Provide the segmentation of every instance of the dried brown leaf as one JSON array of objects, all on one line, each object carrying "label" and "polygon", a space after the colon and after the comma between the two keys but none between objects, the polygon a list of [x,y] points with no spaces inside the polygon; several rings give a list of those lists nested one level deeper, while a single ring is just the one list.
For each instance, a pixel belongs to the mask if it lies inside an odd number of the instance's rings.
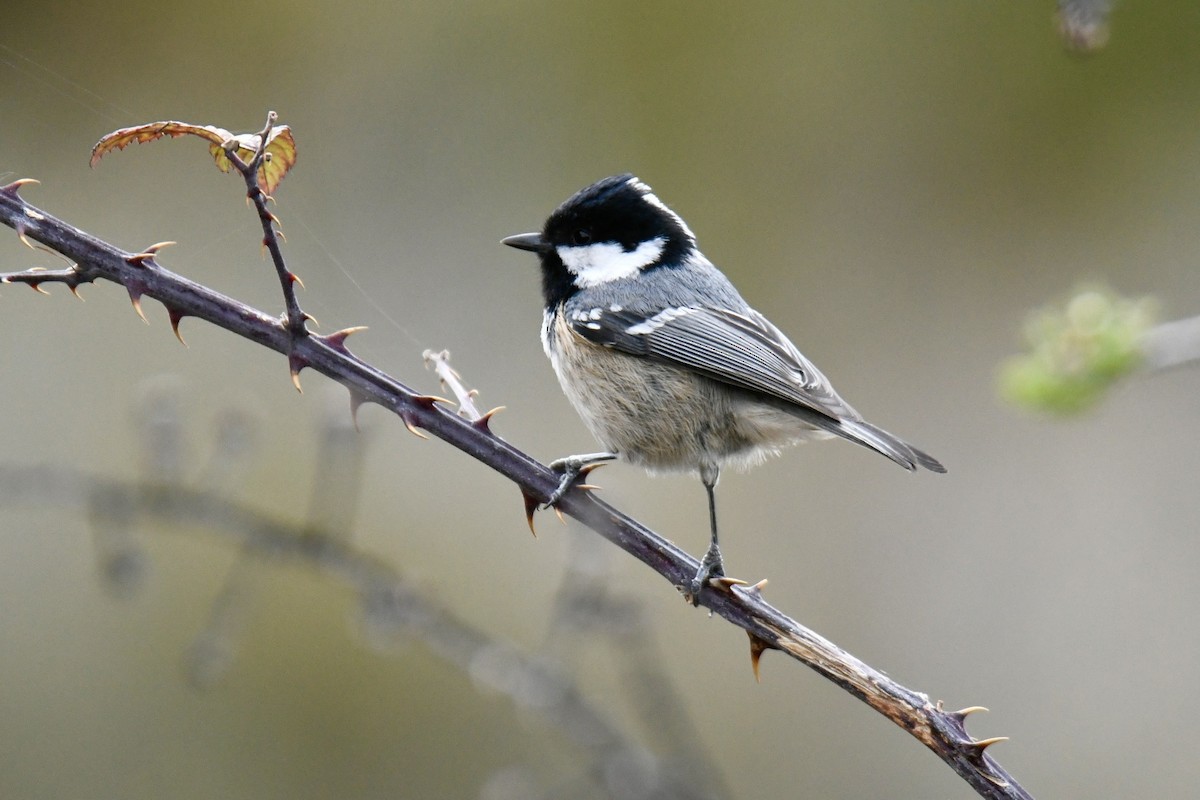
[{"label": "dried brown leaf", "polygon": [[[244,161],[249,161],[254,155],[260,143],[260,135],[256,133],[235,134],[225,129],[213,126],[203,126],[175,121],[160,121],[132,127],[119,129],[102,137],[93,148],[90,164],[93,168],[104,155],[115,150],[123,150],[131,144],[150,142],[166,136],[174,138],[187,135],[197,136],[209,142],[209,151],[221,172],[229,172],[232,166],[224,145],[229,142],[235,143],[238,156]],[[267,145],[257,181],[260,189],[270,196],[296,161],[296,146],[290,128],[286,125],[273,127],[267,136]]]},{"label": "dried brown leaf", "polygon": [[[271,195],[296,161],[296,147],[294,138],[288,126],[274,126],[267,136],[267,142],[264,159],[258,174],[258,185],[265,194]],[[237,154],[244,162],[252,158],[260,143],[260,136],[256,132],[232,136],[210,145],[209,149],[218,168],[227,173],[232,166],[223,145],[230,137],[237,141]]]},{"label": "dried brown leaf", "polygon": [[231,132],[212,126],[200,126],[174,121],[162,121],[116,130],[102,137],[93,148],[90,164],[93,168],[105,154],[114,150],[121,150],[134,143],[143,143],[156,140],[164,136],[177,137],[185,135],[199,136],[217,145],[235,137]]}]

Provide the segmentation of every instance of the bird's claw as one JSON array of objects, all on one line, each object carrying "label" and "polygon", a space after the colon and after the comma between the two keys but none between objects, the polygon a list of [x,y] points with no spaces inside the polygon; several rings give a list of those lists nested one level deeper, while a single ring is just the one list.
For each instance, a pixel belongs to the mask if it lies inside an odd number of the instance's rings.
[{"label": "bird's claw", "polygon": [[609,453],[596,453],[584,455],[570,456],[554,460],[548,466],[553,470],[562,474],[558,485],[541,507],[546,508],[556,507],[560,500],[576,485],[583,489],[594,490],[600,487],[590,484],[577,484],[578,480],[596,468],[617,458],[617,454]]},{"label": "bird's claw", "polygon": [[582,470],[576,469],[574,470],[564,470],[558,486],[541,506],[543,510],[548,508],[555,507],[562,498],[571,488],[579,478]]},{"label": "bird's claw", "polygon": [[699,603],[699,593],[705,586],[718,581],[726,587],[746,583],[737,579],[726,578],[719,546],[713,541],[703,558],[695,575],[683,591],[684,599],[696,607]]}]

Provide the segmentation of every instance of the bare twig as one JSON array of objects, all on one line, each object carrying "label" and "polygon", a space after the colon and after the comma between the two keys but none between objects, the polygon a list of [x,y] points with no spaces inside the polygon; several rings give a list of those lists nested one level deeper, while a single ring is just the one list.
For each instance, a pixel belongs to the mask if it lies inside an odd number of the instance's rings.
[{"label": "bare twig", "polygon": [[[258,174],[264,160],[269,157],[267,150],[269,135],[277,119],[277,112],[269,111],[264,127],[258,137],[258,145],[250,161],[243,161],[238,154],[239,144],[236,139],[229,140],[225,145],[226,156],[243,177],[247,187],[247,199],[254,204],[264,232],[263,245],[269,252],[280,282],[285,304],[284,320],[286,329],[296,338],[307,335],[306,323],[311,317],[300,309],[295,290],[296,283],[303,285],[299,278],[287,268],[280,246],[279,219],[268,209],[267,203],[272,199],[265,194],[258,181]],[[301,365],[292,370],[294,382],[299,390],[298,375]]]},{"label": "bare twig", "polygon": [[428,367],[432,366],[441,381],[442,385],[450,389],[459,405],[459,414],[473,421],[478,421],[483,416],[473,402],[477,393],[466,388],[461,379],[461,375],[448,365],[450,355],[448,349],[437,352],[427,348],[422,355]]},{"label": "bare twig", "polygon": [[459,414],[483,429],[487,429],[493,416],[503,410],[504,406],[493,407],[486,412],[480,412],[474,402],[477,392],[466,388],[458,372],[448,365],[450,356],[448,349],[438,352],[428,349],[423,352],[423,357],[427,365],[433,367],[443,386],[450,389],[459,405]]},{"label": "bare twig", "polygon": [[[100,278],[123,285],[135,299],[145,295],[161,301],[173,320],[185,315],[200,318],[287,356],[293,376],[307,366],[346,386],[354,403],[374,402],[396,413],[411,430],[421,429],[462,450],[513,481],[526,495],[545,501],[556,488],[561,476],[491,433],[486,426],[465,419],[349,353],[344,343],[352,328],[325,336],[303,332],[303,320],[289,314],[285,322],[162,268],[151,252],[127,253],[27,204],[19,195],[19,182],[0,188],[0,219],[24,235],[66,256],[78,266],[62,273],[39,273],[38,283],[91,281]],[[758,587],[743,588],[721,583],[702,588],[697,601],[749,633],[752,653],[772,648],[787,653],[879,711],[931,749],[984,798],[1030,798],[985,749],[996,740],[976,740],[967,734],[963,722],[967,712],[947,712],[923,694],[909,690],[798,623],[764,601]],[[563,497],[558,507],[658,572],[673,586],[683,585],[696,573],[698,561],[659,535],[587,492],[575,490]],[[31,282],[28,272],[2,276],[2,280]]]}]

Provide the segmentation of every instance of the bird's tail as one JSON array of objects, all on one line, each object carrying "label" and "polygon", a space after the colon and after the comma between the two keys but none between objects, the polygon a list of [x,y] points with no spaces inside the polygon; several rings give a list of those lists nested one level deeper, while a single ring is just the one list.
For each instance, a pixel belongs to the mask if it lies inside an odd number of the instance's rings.
[{"label": "bird's tail", "polygon": [[938,473],[946,473],[946,468],[933,457],[893,435],[865,421],[844,419],[839,421],[837,428],[831,431],[849,440],[878,452],[910,470],[915,470],[919,467]]}]

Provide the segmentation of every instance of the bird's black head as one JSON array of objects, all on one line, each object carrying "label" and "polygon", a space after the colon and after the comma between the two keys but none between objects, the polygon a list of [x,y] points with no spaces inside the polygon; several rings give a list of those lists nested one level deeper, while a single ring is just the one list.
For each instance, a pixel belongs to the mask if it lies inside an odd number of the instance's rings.
[{"label": "bird's black head", "polygon": [[541,233],[524,234],[505,238],[503,244],[539,253],[543,273],[543,289],[547,306],[556,305],[581,289],[635,276],[643,270],[681,265],[695,247],[694,236],[682,219],[661,202],[649,187],[629,173],[606,178],[581,190],[563,203],[548,218]]}]

